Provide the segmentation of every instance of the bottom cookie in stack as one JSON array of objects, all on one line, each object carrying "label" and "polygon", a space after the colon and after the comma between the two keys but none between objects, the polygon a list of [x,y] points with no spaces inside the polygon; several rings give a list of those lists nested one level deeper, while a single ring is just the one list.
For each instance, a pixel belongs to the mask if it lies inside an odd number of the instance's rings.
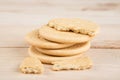
[{"label": "bottom cookie in stack", "polygon": [[83,55],[85,54],[81,53],[83,54],[79,54],[71,56],[61,57],[48,55],[43,53],[39,51],[33,46],[32,45],[29,49],[29,54],[31,57],[35,57],[39,59],[41,59],[39,60],[43,63],[52,64],[54,62],[64,60],[74,59],[79,58]]}]

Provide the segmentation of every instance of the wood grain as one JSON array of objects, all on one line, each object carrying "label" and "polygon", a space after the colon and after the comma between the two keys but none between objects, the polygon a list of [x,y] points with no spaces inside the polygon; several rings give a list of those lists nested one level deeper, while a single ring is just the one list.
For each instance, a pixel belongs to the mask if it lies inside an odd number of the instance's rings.
[{"label": "wood grain", "polygon": [[24,1],[18,0],[1,0],[0,3],[0,28],[1,26],[0,33],[0,47],[28,47],[27,43],[25,42],[24,37],[26,34],[27,33],[32,30],[39,27],[44,24],[47,24],[48,20],[58,17],[74,17],[86,19],[91,20],[99,24],[101,29],[100,32],[95,38],[92,42],[92,48],[109,48],[120,49],[120,25],[120,0],[96,0],[91,1],[85,0],[74,0],[76,1],[69,0],[63,1],[65,0],[54,0],[50,1],[46,0],[29,0],[31,1],[25,0]]},{"label": "wood grain", "polygon": [[[120,71],[120,20],[120,0],[0,0],[0,76],[0,80],[31,80],[62,80],[115,80],[120,80],[120,75],[119,77]],[[27,56],[29,56],[28,54],[27,47],[29,46],[24,39],[25,35],[30,31],[34,29],[38,28],[42,25],[47,23],[50,19],[54,18],[58,18],[59,17],[73,17],[86,19],[91,20],[95,22],[100,25],[100,30],[99,34],[95,37],[91,44],[92,44],[91,49],[86,53],[90,56],[94,63],[94,65],[92,69],[83,71],[63,71],[59,72],[51,71],[52,66],[48,65],[43,65],[45,66],[45,70],[44,74],[40,75],[29,75],[22,74],[19,70],[19,66],[23,59]]]},{"label": "wood grain", "polygon": [[[28,47],[28,45],[24,38],[27,33],[32,30],[40,27],[40,25],[19,25],[15,24],[17,25],[6,25],[5,27],[5,24],[1,30],[0,28],[0,37],[1,35],[0,42],[0,47]],[[92,41],[92,48],[111,48],[120,49],[120,31],[119,31],[120,29],[119,24],[105,24],[101,25],[100,29],[101,27],[101,29],[99,33]],[[42,25],[42,22],[41,23]]]},{"label": "wood grain", "polygon": [[[63,79],[73,80],[88,79],[95,80],[99,79],[104,80],[119,80],[120,78],[119,76],[120,72],[120,50],[116,49],[90,49],[87,53],[91,58],[93,60],[94,64],[93,68],[89,70],[79,71],[64,71],[56,72],[51,70],[51,67],[53,66],[47,65],[43,65],[45,66],[45,70],[44,74],[40,75],[39,74],[37,75],[24,74],[19,71],[19,66],[23,59],[27,56],[28,56],[27,48],[0,48],[0,73],[1,71],[0,76],[1,74],[0,79],[3,80],[8,80],[8,77],[11,80],[19,80],[23,79],[27,80],[31,79],[40,80],[59,80]],[[64,74],[64,78],[63,77]]]}]

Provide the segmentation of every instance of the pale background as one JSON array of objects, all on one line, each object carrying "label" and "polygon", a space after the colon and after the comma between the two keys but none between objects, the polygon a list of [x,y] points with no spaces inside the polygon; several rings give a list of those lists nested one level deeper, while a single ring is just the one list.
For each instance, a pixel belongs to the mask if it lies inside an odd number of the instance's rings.
[{"label": "pale background", "polygon": [[[9,80],[7,79],[14,80],[44,80],[64,80],[68,79],[71,80],[81,80],[79,79],[86,80],[120,80],[120,75],[119,77],[120,71],[120,0],[0,0],[0,80]],[[95,64],[93,65],[95,65],[91,70],[85,71],[70,71],[54,72],[50,70],[50,66],[46,66],[47,68],[44,74],[42,75],[27,75],[23,74],[18,71],[18,67],[21,62],[28,54],[27,50],[28,46],[24,39],[25,34],[34,29],[38,28],[42,25],[47,23],[49,19],[55,18],[59,18],[61,17],[73,17],[86,19],[91,20],[99,24],[101,29],[99,34],[95,38],[92,42],[92,44],[91,48],[88,52],[88,53],[92,58]]]}]

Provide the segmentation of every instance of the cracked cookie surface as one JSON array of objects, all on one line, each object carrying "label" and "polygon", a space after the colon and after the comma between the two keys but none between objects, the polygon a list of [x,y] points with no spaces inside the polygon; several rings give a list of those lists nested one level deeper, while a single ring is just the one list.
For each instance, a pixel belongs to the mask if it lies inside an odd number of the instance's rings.
[{"label": "cracked cookie surface", "polygon": [[91,59],[87,56],[84,56],[79,58],[68,60],[66,60],[53,62],[54,66],[53,64],[52,70],[58,71],[63,70],[81,70],[88,69],[92,67],[92,63]]},{"label": "cracked cookie surface", "polygon": [[58,30],[63,31],[72,31],[76,33],[79,33],[91,36],[95,36],[98,32],[99,28],[98,25],[91,21],[86,20],[77,18],[55,18],[57,19],[53,19],[48,22],[48,26],[49,26]]},{"label": "cracked cookie surface", "polygon": [[69,44],[74,43],[81,43],[89,41],[94,37],[91,37],[87,35],[74,33],[72,32],[67,32],[59,31],[55,29],[45,25],[40,28],[39,29],[39,34],[41,34],[41,38],[42,37],[48,40],[61,43],[71,43]]},{"label": "cracked cookie surface", "polygon": [[43,73],[44,69],[43,65],[40,61],[40,60],[34,57],[29,57],[25,58],[20,66],[20,71],[27,74],[38,74]]}]

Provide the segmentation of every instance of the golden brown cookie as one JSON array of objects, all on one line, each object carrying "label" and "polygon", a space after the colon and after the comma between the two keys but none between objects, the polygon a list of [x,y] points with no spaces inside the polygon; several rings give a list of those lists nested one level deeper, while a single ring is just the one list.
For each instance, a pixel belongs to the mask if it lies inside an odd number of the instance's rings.
[{"label": "golden brown cookie", "polygon": [[81,43],[90,41],[92,37],[91,37],[87,35],[80,34],[71,32],[67,32],[59,31],[53,28],[46,26],[42,26],[39,30],[40,36],[41,36],[46,39],[51,41],[63,43]]},{"label": "golden brown cookie", "polygon": [[82,57],[74,59],[68,60],[59,61],[53,62],[54,66],[53,64],[52,70],[58,71],[63,70],[81,70],[88,69],[92,67],[92,63],[91,59],[87,56],[82,56]]},{"label": "golden brown cookie", "polygon": [[52,62],[63,60],[66,60],[78,58],[82,56],[83,55],[85,54],[80,54],[76,55],[63,57],[59,57],[47,55],[43,53],[38,51],[39,50],[34,49],[36,48],[32,46],[29,48],[29,54],[31,57],[35,57],[39,59],[40,59],[41,62],[49,64],[52,64]]},{"label": "golden brown cookie", "polygon": [[72,44],[66,44],[58,43],[50,41],[47,40],[40,36],[42,35],[39,34],[39,30],[37,29],[32,31],[26,35],[26,41],[30,44],[37,47],[49,49],[55,49],[68,47],[74,45]]},{"label": "golden brown cookie", "polygon": [[80,54],[87,51],[90,47],[90,42],[88,42],[84,43],[76,44],[70,47],[59,49],[52,50],[50,49],[46,49],[38,48],[36,47],[37,50],[45,54],[56,56],[70,56],[78,54]]},{"label": "golden brown cookie", "polygon": [[83,34],[91,36],[95,36],[98,32],[99,28],[98,25],[91,21],[86,20],[77,18],[55,18],[57,19],[53,19],[48,22],[48,26],[49,26],[58,30],[63,31],[73,31],[74,32]]},{"label": "golden brown cookie", "polygon": [[34,57],[29,57],[25,58],[20,66],[20,71],[27,74],[32,74],[30,73],[36,74],[43,73],[44,69],[43,65],[40,61],[40,60]]}]

